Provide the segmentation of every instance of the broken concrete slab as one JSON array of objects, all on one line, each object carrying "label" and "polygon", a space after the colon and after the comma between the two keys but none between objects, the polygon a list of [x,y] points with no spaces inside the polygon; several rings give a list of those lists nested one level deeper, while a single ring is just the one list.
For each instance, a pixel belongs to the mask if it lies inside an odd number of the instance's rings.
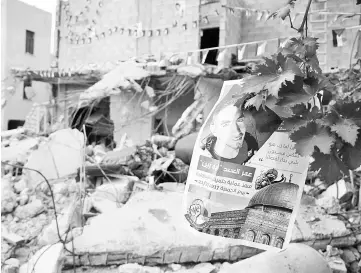
[{"label": "broken concrete slab", "polygon": [[63,260],[62,258],[64,252],[64,248],[62,243],[58,243],[54,245],[49,245],[45,246],[38,251],[32,256],[28,262],[20,267],[19,273],[26,273],[30,272],[35,273],[56,273],[60,272]]},{"label": "broken concrete slab", "polygon": [[[53,133],[49,137],[47,141],[39,146],[38,150],[32,152],[29,157],[25,167],[34,169],[40,172],[49,180],[64,177],[72,174],[76,174],[78,169],[82,163],[82,151],[84,143],[84,138],[82,133],[75,129],[64,129]],[[26,170],[26,174],[31,187],[36,187],[40,182],[44,181],[44,178],[36,172]]]},{"label": "broken concrete slab", "polygon": [[332,273],[331,270],[323,256],[311,247],[301,244],[291,244],[283,250],[269,250],[245,260],[235,263],[228,267],[222,269],[219,273],[229,273],[238,272],[257,273],[261,272],[274,273],[287,273],[291,272],[300,273],[307,273],[311,271],[321,273]]},{"label": "broken concrete slab", "polygon": [[[137,263],[149,265],[192,262],[197,263],[215,260],[227,260],[232,261],[253,256],[261,251],[250,247],[242,246],[240,240],[216,237],[203,233],[199,233],[188,226],[182,213],[182,204],[183,194],[176,192],[143,191],[136,194],[121,208],[93,217],[89,225],[84,227],[83,234],[74,240],[75,251],[79,256],[76,263],[80,265],[92,264],[103,265],[131,263]],[[323,210],[313,205],[305,205],[297,220],[301,224],[294,228],[294,234],[292,240],[309,240],[313,241],[318,238],[324,239],[331,235],[335,237],[349,234],[343,222],[334,217],[325,215]],[[66,263],[72,264],[72,256],[66,258]]]},{"label": "broken concrete slab", "polygon": [[325,197],[321,197],[316,200],[316,204],[320,207],[325,209],[328,214],[332,214],[339,213],[341,209],[338,199],[332,196],[323,196]]}]

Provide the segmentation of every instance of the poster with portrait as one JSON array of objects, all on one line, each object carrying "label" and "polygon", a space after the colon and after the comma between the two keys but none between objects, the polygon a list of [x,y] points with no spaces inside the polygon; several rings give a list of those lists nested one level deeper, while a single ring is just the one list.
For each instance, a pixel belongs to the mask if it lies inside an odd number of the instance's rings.
[{"label": "poster with portrait", "polygon": [[247,101],[250,97],[245,91],[247,87],[247,79],[224,82],[219,100],[205,121],[200,131],[194,148],[185,191],[183,211],[186,219],[192,231],[206,233],[212,236],[220,236],[239,240],[240,244],[261,249],[282,249],[289,243],[295,219],[300,202],[309,164],[309,158],[302,157],[296,153],[293,142],[289,139],[289,132],[282,128],[281,120],[274,112],[267,108],[257,110],[247,106]]}]

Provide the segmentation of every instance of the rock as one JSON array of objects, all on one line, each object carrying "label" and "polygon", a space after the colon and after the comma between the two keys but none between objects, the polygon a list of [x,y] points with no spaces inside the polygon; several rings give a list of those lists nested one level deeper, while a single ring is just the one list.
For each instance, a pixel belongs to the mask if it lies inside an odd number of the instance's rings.
[{"label": "rock", "polygon": [[14,213],[14,215],[20,219],[25,219],[33,217],[39,214],[45,210],[43,203],[40,200],[36,199],[36,200],[23,206],[21,206],[17,207]]},{"label": "rock", "polygon": [[11,258],[5,261],[6,266],[7,265],[11,265],[17,268],[21,267],[20,266],[20,262],[19,260],[14,258]]},{"label": "rock", "polygon": [[210,263],[201,263],[194,266],[193,271],[195,273],[211,273],[216,271],[216,267]]},{"label": "rock", "polygon": [[22,162],[23,163],[26,159],[28,155],[34,147],[36,147],[40,139],[36,138],[28,138],[23,140],[16,142],[10,143],[12,144],[8,147],[4,148],[1,149],[2,159],[4,161]]},{"label": "rock", "polygon": [[[84,138],[82,133],[75,129],[63,129],[55,132],[50,135],[47,142],[41,144],[37,150],[31,153],[25,166],[39,171],[49,180],[67,176],[72,174],[76,174],[78,169],[81,165],[83,160],[82,149],[84,142]],[[25,171],[29,182],[29,186],[34,187],[44,180],[42,176],[35,172],[31,171]]]},{"label": "rock", "polygon": [[342,179],[328,187],[326,191],[320,195],[322,196],[320,197],[333,197],[339,200],[340,203],[342,203],[347,200],[351,197],[353,193],[351,183],[347,182],[344,182],[346,181]]},{"label": "rock", "polygon": [[347,273],[347,269],[345,264],[343,260],[339,257],[330,257],[326,259],[332,271],[332,273]]},{"label": "rock", "polygon": [[322,197],[316,200],[316,204],[321,207],[325,209],[328,214],[340,213],[341,207],[338,201],[335,197],[331,196],[324,196],[326,197]]},{"label": "rock", "polygon": [[130,264],[125,264],[118,267],[118,272],[121,273],[162,273],[162,270],[158,267],[141,266],[141,265],[133,263],[128,263]]},{"label": "rock", "polygon": [[358,248],[352,247],[347,248],[352,251],[355,256],[357,262],[358,261],[361,259],[361,255],[357,249]]},{"label": "rock", "polygon": [[357,244],[357,249],[360,254],[361,252],[361,244],[359,244],[358,246]]},{"label": "rock", "polygon": [[124,176],[111,181],[111,183],[104,184],[98,187],[92,195],[91,197],[93,206],[100,212],[103,213],[108,210],[114,209],[121,206],[128,201],[133,189],[134,184],[134,180],[129,179],[127,176]]},{"label": "rock", "polygon": [[343,250],[343,255],[342,253],[341,257],[347,265],[349,265],[355,261],[356,261],[356,257],[354,253],[354,251],[353,251],[349,248]]},{"label": "rock", "polygon": [[57,183],[53,184],[53,193],[57,195],[57,194],[60,195],[67,195],[69,193],[68,190],[68,184],[65,182],[60,182],[62,183]]},{"label": "rock", "polygon": [[350,268],[350,273],[360,273],[361,268],[360,268],[358,263],[360,262],[355,261],[350,265],[349,270]]},{"label": "rock", "polygon": [[19,203],[19,205],[23,206],[27,204],[29,200],[29,196],[25,194],[21,194],[17,199],[17,200]]},{"label": "rock", "polygon": [[[69,206],[62,211],[61,215],[58,216],[59,232],[63,239],[65,238],[65,233],[71,228],[80,227],[82,223],[81,218],[82,217],[81,212],[81,205],[79,201],[74,200]],[[59,240],[55,218],[43,231],[38,240],[38,244],[42,246],[45,245],[55,244]]]},{"label": "rock", "polygon": [[185,184],[181,183],[177,183],[167,182],[159,185],[159,189],[160,188],[164,191],[178,192],[183,193],[185,188]]},{"label": "rock", "polygon": [[182,265],[178,264],[170,264],[169,266],[172,270],[173,271],[180,271],[178,270],[182,269]]},{"label": "rock", "polygon": [[58,243],[54,245],[48,245],[44,247],[35,253],[33,257],[25,264],[20,267],[19,273],[26,273],[30,272],[35,273],[56,273],[61,272],[62,258],[63,253],[64,249],[62,243]]},{"label": "rock", "polygon": [[1,181],[1,213],[7,213],[11,212],[16,208],[17,204],[16,198],[17,198],[16,194],[14,193],[11,185],[9,180],[7,179],[2,178]]},{"label": "rock", "polygon": [[21,179],[17,182],[14,184],[14,188],[16,193],[20,193],[27,188],[27,183],[26,179],[23,178]]},{"label": "rock", "polygon": [[9,213],[6,217],[6,221],[9,222],[11,222],[13,220],[13,216],[10,214]]},{"label": "rock", "polygon": [[301,244],[289,244],[283,251],[267,251],[252,257],[233,264],[227,268],[222,269],[219,273],[230,273],[237,272],[258,273],[263,272],[272,273],[288,273],[292,272],[303,273],[313,272],[322,273],[332,273],[332,272],[325,259],[314,249],[308,246]]}]

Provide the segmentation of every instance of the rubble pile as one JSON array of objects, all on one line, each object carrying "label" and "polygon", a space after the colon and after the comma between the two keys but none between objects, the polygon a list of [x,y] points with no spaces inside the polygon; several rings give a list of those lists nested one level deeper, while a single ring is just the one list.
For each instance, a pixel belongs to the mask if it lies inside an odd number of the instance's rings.
[{"label": "rubble pile", "polygon": [[[189,272],[210,273],[225,272],[240,260],[254,256],[262,251],[240,245],[237,240],[225,238],[215,238],[206,234],[196,233],[187,226],[181,213],[183,193],[189,167],[175,156],[173,149],[176,142],[174,138],[154,137],[142,146],[121,147],[111,150],[101,144],[84,147],[82,134],[78,130],[64,129],[56,132],[47,137],[23,137],[23,133],[13,135],[5,141],[6,162],[13,165],[3,165],[2,188],[2,259],[4,272],[56,272],[61,269],[66,272],[76,266],[79,273],[85,270],[89,272]],[[310,246],[322,254],[334,272],[359,272],[361,251],[361,215],[353,204],[358,194],[348,180],[341,180],[336,184],[329,187],[319,179],[306,186],[301,208],[293,231],[292,242]],[[51,186],[51,190],[42,176],[32,169],[43,172]],[[354,185],[359,186],[361,179],[356,172]],[[55,209],[58,214],[55,221]]]}]

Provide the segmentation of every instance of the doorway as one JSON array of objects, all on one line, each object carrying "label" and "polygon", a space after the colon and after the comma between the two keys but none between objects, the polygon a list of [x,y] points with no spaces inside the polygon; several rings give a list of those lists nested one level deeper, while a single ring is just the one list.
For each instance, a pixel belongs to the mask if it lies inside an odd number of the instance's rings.
[{"label": "doorway", "polygon": [[[202,31],[200,49],[205,49],[219,46],[219,32],[220,32],[219,28],[210,28],[208,29],[203,29]],[[206,59],[204,63],[215,65],[217,65],[217,58],[218,50],[216,49],[214,50],[210,50],[207,55]]]},{"label": "doorway", "polygon": [[16,129],[24,125],[25,124],[25,120],[9,120],[8,123],[8,130],[11,130]]}]

